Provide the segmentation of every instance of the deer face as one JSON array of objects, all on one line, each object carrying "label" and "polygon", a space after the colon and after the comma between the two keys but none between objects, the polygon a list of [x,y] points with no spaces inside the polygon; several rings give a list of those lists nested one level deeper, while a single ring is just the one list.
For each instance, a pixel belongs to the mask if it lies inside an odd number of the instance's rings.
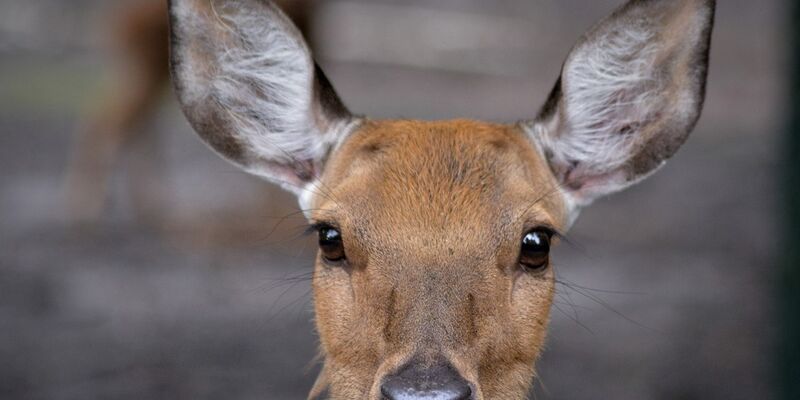
[{"label": "deer face", "polygon": [[553,289],[553,275],[548,264],[548,251],[555,232],[564,227],[566,216],[556,182],[545,163],[519,128],[465,121],[435,122],[366,122],[332,158],[319,186],[326,194],[315,195],[310,218],[320,230],[321,249],[315,272],[314,287],[317,319],[332,387],[354,389],[337,393],[342,398],[361,398],[365,392],[373,399],[403,371],[416,368],[421,374],[432,369],[457,371],[451,390],[480,391],[487,395],[523,393],[529,384],[534,362],[544,339]]},{"label": "deer face", "polygon": [[529,387],[544,339],[555,284],[548,253],[582,208],[596,198],[628,186],[651,173],[676,151],[694,126],[702,106],[714,4],[711,0],[667,0],[631,1],[590,31],[574,48],[546,105],[535,119],[509,126],[462,120],[437,122],[370,120],[350,115],[314,62],[297,30],[273,4],[256,0],[172,0],[170,8],[172,19],[172,63],[177,92],[188,118],[203,139],[225,158],[296,193],[311,225],[318,231],[320,247],[313,280],[315,312],[325,366],[310,397],[326,394],[335,399],[523,399]]}]

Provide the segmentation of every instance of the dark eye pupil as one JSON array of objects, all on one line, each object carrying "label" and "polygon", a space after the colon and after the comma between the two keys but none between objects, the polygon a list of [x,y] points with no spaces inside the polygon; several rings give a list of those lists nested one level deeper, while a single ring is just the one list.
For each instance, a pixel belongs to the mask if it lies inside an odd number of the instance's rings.
[{"label": "dark eye pupil", "polygon": [[341,241],[341,237],[339,231],[333,228],[322,228],[320,231],[320,242],[332,242]]},{"label": "dark eye pupil", "polygon": [[324,258],[329,261],[339,261],[345,258],[344,248],[340,232],[337,229],[329,227],[324,227],[319,230],[319,246]]},{"label": "dark eye pupil", "polygon": [[542,233],[538,232],[530,232],[524,237],[523,241],[523,245],[526,249],[531,250],[545,250],[545,251],[549,249],[549,244],[546,238]]},{"label": "dark eye pupil", "polygon": [[547,266],[549,260],[550,242],[550,236],[547,232],[536,230],[528,233],[523,237],[520,254],[520,264],[524,267],[531,270],[540,270]]}]

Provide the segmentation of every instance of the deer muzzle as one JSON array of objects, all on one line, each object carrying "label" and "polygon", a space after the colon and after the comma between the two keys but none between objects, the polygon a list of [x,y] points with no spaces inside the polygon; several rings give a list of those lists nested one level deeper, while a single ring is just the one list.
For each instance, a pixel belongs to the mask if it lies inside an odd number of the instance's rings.
[{"label": "deer muzzle", "polygon": [[397,373],[386,376],[381,387],[381,393],[384,400],[473,400],[473,391],[471,386],[449,363],[441,362],[431,366],[425,366],[420,363],[410,363],[399,369]]}]

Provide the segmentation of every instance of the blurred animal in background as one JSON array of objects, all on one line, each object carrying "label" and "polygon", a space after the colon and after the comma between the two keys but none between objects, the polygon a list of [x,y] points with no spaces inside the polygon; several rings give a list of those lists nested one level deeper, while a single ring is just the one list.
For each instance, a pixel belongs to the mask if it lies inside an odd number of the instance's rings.
[{"label": "blurred animal in background", "polygon": [[555,274],[550,262],[550,250],[582,210],[596,199],[627,188],[655,172],[679,149],[695,126],[703,106],[715,4],[713,0],[631,0],[584,35],[569,54],[549,99],[533,119],[509,125],[464,120],[446,121],[373,120],[350,114],[313,58],[299,31],[273,3],[260,0],[171,0],[171,60],[176,91],[187,118],[204,141],[227,160],[296,194],[311,227],[318,233],[319,250],[312,279],[317,326],[324,365],[309,398],[415,400],[525,399],[535,374],[534,365],[543,348],[555,287]]},{"label": "blurred animal in background", "polygon": [[[116,9],[108,28],[113,58],[113,78],[100,95],[102,100],[97,108],[93,110],[75,140],[72,159],[65,184],[70,218],[82,222],[97,222],[107,206],[111,177],[122,156],[135,142],[144,140],[150,147],[137,153],[135,168],[130,169],[129,194],[138,219],[160,219],[160,191],[158,165],[153,153],[158,149],[153,147],[152,132],[147,132],[146,125],[161,104],[169,81],[167,0],[137,0],[124,3]],[[316,0],[282,0],[276,2],[293,21],[307,38]]]}]

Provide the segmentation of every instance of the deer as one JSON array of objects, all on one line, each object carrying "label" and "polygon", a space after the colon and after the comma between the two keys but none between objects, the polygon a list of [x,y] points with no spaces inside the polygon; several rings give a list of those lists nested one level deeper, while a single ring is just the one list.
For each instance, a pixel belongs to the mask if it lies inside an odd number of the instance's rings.
[{"label": "deer", "polygon": [[638,183],[660,168],[684,143],[700,117],[704,101],[715,0],[630,0],[587,31],[570,51],[548,99],[533,118],[506,124],[463,119],[442,121],[376,120],[350,112],[314,59],[299,32],[273,3],[260,0],[170,0],[171,68],[176,95],[191,126],[211,149],[241,169],[278,185],[294,194],[319,243],[312,278],[314,316],[320,344],[321,371],[307,398],[391,400],[426,399],[475,400],[524,399],[536,378],[535,364],[544,346],[555,287],[550,251],[559,244],[583,208],[595,200]]},{"label": "deer", "polygon": [[[169,84],[168,17],[166,0],[146,0],[142,1],[128,1],[113,11],[111,24],[105,33],[110,37],[109,45],[114,55],[114,82],[102,89],[103,102],[88,117],[83,128],[78,131],[65,184],[69,215],[77,222],[90,223],[98,222],[105,207],[110,177],[121,156],[135,140],[149,132],[142,127],[153,115]],[[146,197],[152,197],[154,186],[145,184],[153,178],[145,172],[155,173],[148,164],[147,171],[134,171],[131,189],[134,204],[143,219],[163,219],[161,213],[155,214],[158,205],[147,205]],[[308,36],[317,0],[281,0],[277,3],[304,35]]]}]

